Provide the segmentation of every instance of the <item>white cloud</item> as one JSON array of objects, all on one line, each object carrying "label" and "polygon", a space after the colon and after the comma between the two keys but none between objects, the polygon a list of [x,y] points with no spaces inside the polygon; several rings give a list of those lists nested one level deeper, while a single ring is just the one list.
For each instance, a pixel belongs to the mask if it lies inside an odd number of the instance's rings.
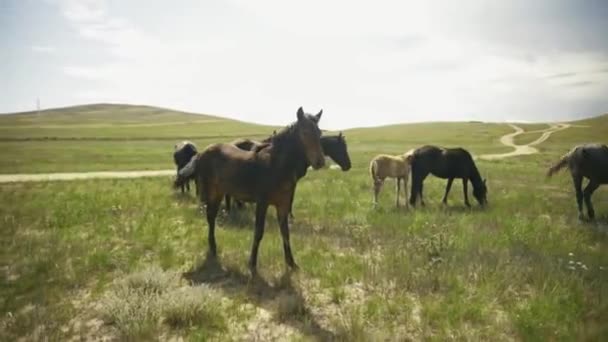
[{"label": "white cloud", "polygon": [[37,45],[32,45],[34,46],[30,46],[31,50],[37,53],[53,54],[57,51],[55,47],[51,46]]},{"label": "white cloud", "polygon": [[[145,103],[194,111],[233,115],[241,119],[270,123],[285,123],[290,121],[296,108],[303,105],[312,111],[325,107],[324,127],[339,127],[423,120],[531,118],[551,119],[551,112],[566,116],[581,102],[594,101],[608,89],[606,74],[595,72],[608,67],[606,54],[586,48],[573,49],[567,44],[563,48],[542,26],[542,18],[525,17],[525,26],[532,37],[551,37],[552,49],[546,41],[535,50],[532,38],[519,45],[518,35],[526,33],[514,25],[512,30],[507,29],[515,13],[521,13],[519,5],[500,7],[505,17],[497,14],[498,9],[476,1],[447,5],[443,2],[380,1],[373,4],[356,1],[311,1],[296,3],[282,1],[194,3],[178,17],[166,18],[168,14],[137,11],[137,16],[151,16],[147,22],[125,12],[115,11],[121,3],[88,0],[58,2],[64,16],[81,37],[95,43],[99,52],[110,56],[104,64],[93,64],[84,60],[64,66],[63,70],[71,77],[97,82],[96,88],[80,92],[80,98],[92,101],[119,101]],[[546,77],[571,72],[567,79]],[[538,29],[532,19],[539,19]],[[547,20],[554,26],[556,19]]]}]

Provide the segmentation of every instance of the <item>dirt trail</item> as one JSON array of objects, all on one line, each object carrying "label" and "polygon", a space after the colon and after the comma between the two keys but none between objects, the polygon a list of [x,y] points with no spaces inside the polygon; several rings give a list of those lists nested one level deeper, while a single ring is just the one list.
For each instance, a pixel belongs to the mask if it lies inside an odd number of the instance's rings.
[{"label": "dirt trail", "polygon": [[112,171],[92,172],[70,173],[58,173],[36,174],[8,174],[0,175],[0,183],[20,182],[37,181],[49,181],[72,180],[107,178],[131,178],[150,177],[175,175],[176,171],[172,169],[170,170],[126,171]]},{"label": "dirt trail", "polygon": [[487,160],[493,160],[507,158],[517,156],[534,154],[539,152],[537,148],[533,147],[545,141],[554,133],[572,127],[568,124],[552,124],[549,128],[536,132],[542,132],[541,136],[537,139],[527,144],[521,145],[515,144],[514,139],[517,136],[526,133],[522,128],[513,124],[508,124],[516,131],[505,135],[500,138],[500,142],[504,145],[515,149],[511,152],[499,154],[490,154],[480,155],[479,158]]}]

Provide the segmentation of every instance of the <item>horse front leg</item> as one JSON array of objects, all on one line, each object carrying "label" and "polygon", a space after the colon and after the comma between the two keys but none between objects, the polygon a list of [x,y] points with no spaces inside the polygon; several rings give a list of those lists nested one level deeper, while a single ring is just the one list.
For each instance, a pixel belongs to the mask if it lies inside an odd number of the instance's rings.
[{"label": "horse front leg", "polygon": [[378,204],[378,196],[383,184],[383,180],[379,180],[375,179],[373,181],[373,202],[374,206],[377,206]]},{"label": "horse front leg", "polygon": [[249,268],[253,275],[257,273],[257,262],[258,252],[259,246],[264,234],[265,222],[266,215],[268,204],[266,200],[258,200],[256,203],[256,213],[255,226],[254,237],[249,262]]},{"label": "horse front leg", "polygon": [[471,206],[468,198],[468,180],[467,178],[463,178],[463,188],[465,205],[468,207],[470,207]]},{"label": "horse front leg", "polygon": [[595,216],[595,214],[593,206],[591,202],[591,197],[594,191],[599,187],[599,183],[593,180],[590,180],[590,181],[584,190],[584,200],[586,207],[587,205],[587,210],[589,219],[593,220]]},{"label": "horse front leg", "polygon": [[225,195],[225,208],[227,212],[230,212],[231,210],[231,196],[229,195]]},{"label": "horse front leg", "polygon": [[294,260],[290,244],[290,238],[288,218],[290,203],[286,201],[289,199],[287,198],[276,206],[277,216],[278,221],[283,242],[284,255],[286,264],[293,270],[297,270],[298,267]]},{"label": "horse front leg", "polygon": [[447,205],[447,198],[449,193],[451,189],[451,188],[454,178],[449,178],[447,184],[444,196],[442,200],[442,203],[445,205]]},{"label": "horse front leg", "polygon": [[289,210],[289,216],[292,220],[294,218],[293,211],[293,205],[297,183],[295,183],[293,187],[293,190],[290,197]]},{"label": "horse front leg", "polygon": [[573,184],[575,189],[577,205],[579,214],[578,216],[580,220],[584,219],[583,208],[583,198],[582,185],[583,177],[577,174],[572,174]]}]

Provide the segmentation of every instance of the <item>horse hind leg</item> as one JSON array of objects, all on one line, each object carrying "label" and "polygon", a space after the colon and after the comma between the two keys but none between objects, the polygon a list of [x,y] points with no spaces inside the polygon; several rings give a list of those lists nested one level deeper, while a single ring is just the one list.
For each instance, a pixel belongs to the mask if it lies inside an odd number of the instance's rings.
[{"label": "horse hind leg", "polygon": [[409,204],[414,208],[416,204],[416,200],[419,195],[421,196],[421,192],[419,189],[421,188],[421,184],[422,180],[418,177],[413,174],[412,173],[412,177],[410,195]]},{"label": "horse hind leg", "polygon": [[378,196],[381,190],[383,184],[383,180],[378,179],[374,179],[373,184],[373,190],[374,194],[373,201],[374,206],[377,206],[378,204]]},{"label": "horse hind leg", "polygon": [[594,209],[591,201],[591,197],[594,191],[599,187],[599,183],[597,181],[591,180],[590,180],[588,184],[585,188],[583,193],[585,205],[587,206],[588,217],[592,220],[594,219],[595,215]]},{"label": "horse hind leg", "polygon": [[575,189],[577,205],[579,214],[578,216],[580,220],[584,218],[583,209],[583,199],[582,184],[583,178],[579,175],[574,173],[572,174],[573,184]]},{"label": "horse hind leg", "polygon": [[222,197],[220,195],[219,200],[215,199],[209,200],[207,201],[206,214],[208,226],[208,239],[209,255],[213,256],[213,257],[217,256],[217,248],[215,236],[215,227],[216,219],[220,206]]},{"label": "horse hind leg", "polygon": [[408,205],[408,195],[407,191],[408,183],[408,176],[406,175],[403,179],[404,187],[403,185],[404,193],[405,204],[406,208],[410,207]]},{"label": "horse hind leg", "polygon": [[400,187],[401,179],[402,178],[398,177],[396,179],[396,207],[399,208],[399,199]]},{"label": "horse hind leg", "polygon": [[293,270],[297,270],[298,267],[294,260],[290,244],[290,238],[288,218],[290,203],[282,203],[276,206],[277,216],[279,226],[283,242],[284,255],[286,264]]}]

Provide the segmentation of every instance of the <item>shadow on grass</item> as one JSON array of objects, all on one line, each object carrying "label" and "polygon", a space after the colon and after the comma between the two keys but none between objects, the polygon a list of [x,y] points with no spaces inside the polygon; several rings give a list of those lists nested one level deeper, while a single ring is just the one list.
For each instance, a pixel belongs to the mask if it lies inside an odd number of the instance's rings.
[{"label": "shadow on grass", "polygon": [[[258,274],[251,276],[232,266],[223,266],[217,258],[207,255],[202,264],[190,271],[184,273],[183,277],[194,285],[203,284],[213,285],[222,289],[225,293],[236,296],[244,294],[249,301],[270,311],[274,311],[274,318],[282,323],[287,324],[298,330],[303,334],[322,341],[329,341],[337,339],[334,333],[325,329],[316,321],[299,289],[295,287],[292,281],[293,272],[287,271],[282,276],[271,283]],[[282,299],[287,299],[288,305],[283,305]]]},{"label": "shadow on grass", "polygon": [[175,201],[176,201],[181,205],[191,205],[198,202],[197,196],[193,193],[187,192],[183,193],[178,189],[172,189],[174,190],[172,195]]}]

